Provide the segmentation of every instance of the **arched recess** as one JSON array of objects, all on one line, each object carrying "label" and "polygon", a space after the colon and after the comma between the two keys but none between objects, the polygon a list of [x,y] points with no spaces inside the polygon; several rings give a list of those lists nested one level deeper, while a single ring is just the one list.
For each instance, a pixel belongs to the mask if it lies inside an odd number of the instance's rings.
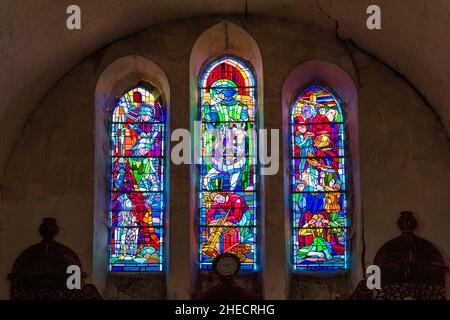
[{"label": "arched recess", "polygon": [[[199,81],[208,66],[219,58],[227,56],[242,60],[252,69],[256,84],[256,107],[257,111],[256,120],[258,129],[263,128],[263,69],[261,53],[255,40],[244,30],[238,26],[226,20],[213,26],[200,35],[196,41],[191,51],[189,76],[190,90],[190,116],[191,130],[194,134],[192,141],[192,163],[199,158],[199,152],[202,146],[197,142],[201,141],[201,129],[193,123],[200,120],[199,109],[200,111]],[[199,263],[199,220],[199,202],[194,200],[190,202],[191,221],[190,225],[191,235],[190,239],[192,251],[191,259],[191,287],[198,287]],[[258,217],[259,221],[257,241],[259,265],[264,267],[264,196],[264,188],[263,177],[260,172],[262,168],[258,168],[259,180],[257,184],[258,188]],[[199,183],[199,171],[198,164],[193,164],[191,168],[191,199],[198,199]],[[262,288],[258,278],[259,273],[252,272],[256,278],[254,291],[258,291]]]},{"label": "arched recess", "polygon": [[[110,201],[111,145],[110,134],[111,116],[120,97],[134,87],[148,84],[159,91],[165,112],[165,118],[170,119],[170,91],[168,79],[164,72],[158,65],[144,57],[136,55],[121,57],[106,67],[98,78],[95,95],[95,160],[94,213],[93,262],[92,278],[95,285],[99,288],[100,292],[105,292],[108,279],[108,254],[109,228],[108,214]],[[169,231],[167,227],[169,218],[169,208],[166,204],[164,215],[165,232],[164,237],[164,252],[163,257],[164,270],[168,269],[167,253],[168,247]],[[164,153],[165,159],[169,159],[169,123],[167,119],[164,129]],[[169,161],[165,161],[164,165],[165,181],[164,189],[168,191],[169,171]],[[165,295],[166,289],[163,284],[159,293],[150,293],[149,296],[159,297]],[[165,192],[165,204],[169,203],[169,192]],[[152,277],[152,272],[146,273],[145,277]],[[117,276],[126,276],[123,272]]]},{"label": "arched recess", "polygon": [[[286,159],[291,159],[292,146],[291,117],[292,106],[305,90],[315,85],[331,90],[334,95],[340,99],[340,103],[344,116],[345,140],[347,156],[347,185],[349,186],[347,215],[350,222],[350,227],[347,234],[347,238],[350,245],[349,268],[351,272],[352,282],[355,286],[362,272],[360,260],[362,247],[361,234],[361,216],[359,159],[358,124],[358,103],[357,90],[353,81],[346,71],[331,62],[320,60],[310,60],[298,66],[290,73],[285,82],[282,89],[283,141],[283,151]],[[288,257],[290,274],[296,273],[292,257],[293,236],[292,232],[291,177],[290,161],[285,161],[284,180],[285,217],[287,234],[286,239],[286,256]],[[330,271],[316,271],[311,274],[332,275],[337,273]]]}]

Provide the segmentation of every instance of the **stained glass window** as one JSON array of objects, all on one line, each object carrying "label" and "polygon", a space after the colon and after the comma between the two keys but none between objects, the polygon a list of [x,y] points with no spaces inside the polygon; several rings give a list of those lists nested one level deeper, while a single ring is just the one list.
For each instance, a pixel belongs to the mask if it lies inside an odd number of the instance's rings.
[{"label": "stained glass window", "polygon": [[164,193],[165,181],[164,165],[165,117],[161,96],[158,90],[148,85],[143,85],[134,88],[123,95],[116,104],[112,117],[110,136],[111,140],[111,194],[109,218],[110,232],[109,271],[161,271],[163,267],[163,241],[165,200]]},{"label": "stained glass window", "polygon": [[257,172],[255,151],[256,145],[256,94],[255,79],[252,72],[244,62],[229,56],[225,56],[209,64],[199,80],[200,116],[202,124],[202,138],[201,163],[199,167],[199,252],[201,269],[209,269],[214,258],[223,253],[233,253],[241,259],[241,270],[255,270],[257,266],[256,255],[257,211]]},{"label": "stained glass window", "polygon": [[348,268],[348,244],[346,240],[346,235],[348,226],[347,205],[347,197],[346,164],[344,120],[340,102],[328,89],[318,86],[312,86],[299,95],[292,108],[290,120],[291,144],[291,200],[293,248],[293,265],[296,270],[343,270]]}]

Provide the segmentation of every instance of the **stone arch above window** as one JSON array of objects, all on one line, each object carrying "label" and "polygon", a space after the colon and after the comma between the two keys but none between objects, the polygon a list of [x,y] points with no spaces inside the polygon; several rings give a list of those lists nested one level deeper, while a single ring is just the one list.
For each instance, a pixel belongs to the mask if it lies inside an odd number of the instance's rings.
[{"label": "stone arch above window", "polygon": [[[201,120],[202,128],[200,134],[203,139],[203,145],[196,145],[195,141],[200,140],[194,138],[194,152],[204,151],[197,156],[202,163],[197,166],[191,166],[191,198],[196,200],[191,206],[193,215],[192,224],[195,235],[192,239],[192,248],[199,248],[195,254],[199,269],[209,269],[215,256],[223,252],[231,252],[241,257],[241,270],[258,271],[260,267],[260,256],[262,252],[259,220],[263,218],[262,179],[256,158],[257,128],[261,127],[263,121],[262,94],[262,61],[259,49],[254,39],[243,29],[232,23],[225,21],[213,26],[200,35],[193,47],[190,60],[191,112],[191,128],[194,128],[194,121]],[[230,132],[234,129],[245,134],[242,140],[246,148],[245,160],[241,163],[236,159],[237,167],[227,169],[223,159],[215,162],[214,155],[206,153],[216,150],[217,140],[209,139],[208,134],[211,128],[219,132],[231,127]],[[218,236],[219,240],[211,244],[209,239],[217,229],[210,224],[221,217],[234,225],[223,228]],[[229,154],[229,158],[237,157],[233,154]]]},{"label": "stone arch above window", "polygon": [[233,253],[241,259],[241,270],[257,270],[257,251],[258,197],[258,168],[256,155],[257,131],[256,121],[257,113],[256,102],[257,100],[254,75],[248,64],[232,56],[225,55],[207,65],[199,81],[200,108],[200,119],[202,123],[202,150],[199,177],[199,225],[200,269],[210,269],[213,259],[222,253]]},{"label": "stone arch above window", "polygon": [[[167,158],[169,150],[169,130],[167,121],[170,117],[170,93],[168,80],[163,70],[153,62],[141,56],[133,55],[120,58],[107,66],[99,76],[95,93],[96,122],[95,131],[96,143],[94,216],[93,281],[101,291],[105,288],[108,271],[163,271],[167,269],[167,243],[164,231],[167,227],[168,215],[168,163]],[[127,235],[126,229],[132,230]]]},{"label": "stone arch above window", "polygon": [[305,89],[293,104],[291,110],[290,124],[291,146],[290,158],[291,190],[291,201],[292,253],[294,270],[347,270],[349,266],[349,259],[348,233],[349,221],[347,209],[347,159],[345,141],[344,118],[339,100],[331,93],[329,89],[318,85],[314,85]]}]

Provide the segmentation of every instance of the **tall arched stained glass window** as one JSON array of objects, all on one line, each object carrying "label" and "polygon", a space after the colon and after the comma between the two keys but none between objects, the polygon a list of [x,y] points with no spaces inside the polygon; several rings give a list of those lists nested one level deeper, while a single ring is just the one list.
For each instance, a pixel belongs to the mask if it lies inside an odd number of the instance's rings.
[{"label": "tall arched stained glass window", "polygon": [[199,79],[200,116],[202,124],[202,145],[201,162],[199,170],[199,251],[201,269],[209,269],[214,258],[223,253],[233,253],[241,259],[241,270],[255,270],[257,266],[256,242],[257,222],[257,174],[255,150],[256,146],[256,87],[254,75],[246,63],[230,56],[224,56],[208,65]]},{"label": "tall arched stained glass window", "polygon": [[139,85],[124,94],[116,104],[112,117],[110,136],[111,140],[111,196],[109,220],[110,228],[109,271],[161,271],[163,267],[163,240],[165,199],[164,192],[165,171],[164,173],[165,116],[162,104],[162,99],[158,90],[148,85]]},{"label": "tall arched stained glass window", "polygon": [[348,260],[349,250],[346,235],[348,224],[346,191],[347,193],[345,138],[343,115],[339,100],[326,88],[319,86],[312,86],[299,95],[291,110],[290,126],[291,140],[291,200],[293,248],[293,265],[295,270],[346,270],[349,266]]}]

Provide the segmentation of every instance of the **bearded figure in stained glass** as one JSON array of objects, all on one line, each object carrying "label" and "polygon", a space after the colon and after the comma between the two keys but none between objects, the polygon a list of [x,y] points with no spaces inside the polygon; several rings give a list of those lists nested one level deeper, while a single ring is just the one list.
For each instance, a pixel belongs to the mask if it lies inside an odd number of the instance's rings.
[{"label": "bearded figure in stained glass", "polygon": [[136,218],[131,211],[133,208],[132,202],[126,194],[122,194],[117,200],[121,205],[121,209],[118,214],[115,223],[116,229],[114,229],[114,252],[117,256],[118,260],[133,260],[136,256],[138,248],[138,236],[139,230]]}]

